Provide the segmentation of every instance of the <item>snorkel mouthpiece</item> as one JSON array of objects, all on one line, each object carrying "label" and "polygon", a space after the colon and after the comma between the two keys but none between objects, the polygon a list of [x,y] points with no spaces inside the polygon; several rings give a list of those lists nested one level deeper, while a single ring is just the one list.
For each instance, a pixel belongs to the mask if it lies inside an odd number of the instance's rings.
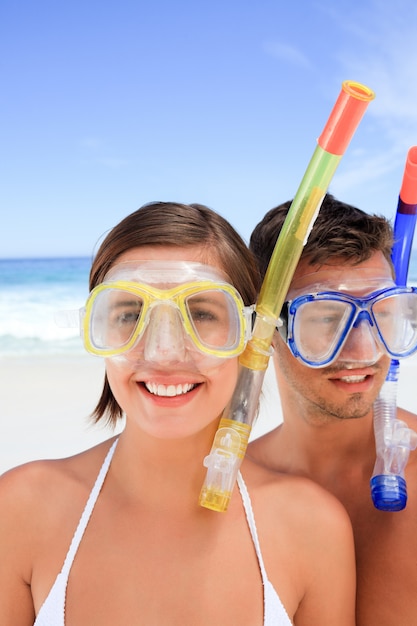
[{"label": "snorkel mouthpiece", "polygon": [[406,507],[407,499],[407,489],[405,479],[398,475],[382,474],[374,476],[371,480],[371,490],[373,503],[376,508],[383,511],[389,511],[393,512],[402,510]]},{"label": "snorkel mouthpiece", "polygon": [[243,459],[247,446],[250,429],[246,423],[234,423],[225,417],[221,421],[214,440],[211,453],[204,460],[204,466],[208,468],[206,480],[200,497],[205,507],[217,511],[223,511],[227,509],[230,500],[239,463]]},{"label": "snorkel mouthpiece", "polygon": [[400,511],[406,507],[407,499],[407,489],[404,472],[408,459],[410,450],[414,450],[417,446],[417,434],[408,427],[406,423],[396,418],[396,402],[398,381],[399,361],[393,360],[386,380],[375,403],[374,410],[375,414],[374,427],[377,457],[373,475],[370,482],[372,498],[375,508],[384,511]]}]

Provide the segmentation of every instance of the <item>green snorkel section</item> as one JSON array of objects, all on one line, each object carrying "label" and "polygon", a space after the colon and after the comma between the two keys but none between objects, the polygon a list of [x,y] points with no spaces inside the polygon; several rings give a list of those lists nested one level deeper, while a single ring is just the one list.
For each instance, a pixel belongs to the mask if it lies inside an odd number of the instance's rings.
[{"label": "green snorkel section", "polygon": [[200,494],[200,505],[219,512],[227,510],[239,468],[245,454],[252,425],[257,414],[260,392],[270,356],[272,340],[279,315],[304,246],[336,169],[369,103],[375,96],[372,90],[357,82],[345,81],[316,148],[292,203],[270,260],[256,307],[256,318],[252,337],[239,359],[240,367],[237,384],[231,400],[222,415],[210,454],[203,460],[208,472]]}]

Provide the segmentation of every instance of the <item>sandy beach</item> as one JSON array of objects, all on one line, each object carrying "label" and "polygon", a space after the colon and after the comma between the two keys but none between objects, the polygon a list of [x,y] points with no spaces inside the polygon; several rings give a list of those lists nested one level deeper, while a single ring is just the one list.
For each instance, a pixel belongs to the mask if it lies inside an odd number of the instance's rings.
[{"label": "sandy beach", "polygon": [[[0,359],[0,378],[1,382],[0,405],[1,424],[0,453],[0,473],[16,465],[38,458],[57,458],[73,454],[112,436],[113,431],[106,427],[93,425],[89,418],[101,391],[104,370],[102,360],[88,355],[81,354],[74,356],[12,357]],[[281,420],[280,400],[276,389],[272,363],[266,373],[260,404],[260,414],[252,430],[252,439],[276,426]],[[417,414],[417,396],[415,389],[417,378],[417,356],[401,362],[397,404]]]},{"label": "sandy beach", "polygon": [[103,375],[103,362],[88,355],[66,356],[18,357],[11,357],[0,359],[0,375],[1,383],[0,410],[2,425],[2,435],[0,441],[0,472],[27,461],[40,458],[57,458],[73,454],[113,435],[110,429],[94,425],[88,417],[94,408],[101,390]]}]

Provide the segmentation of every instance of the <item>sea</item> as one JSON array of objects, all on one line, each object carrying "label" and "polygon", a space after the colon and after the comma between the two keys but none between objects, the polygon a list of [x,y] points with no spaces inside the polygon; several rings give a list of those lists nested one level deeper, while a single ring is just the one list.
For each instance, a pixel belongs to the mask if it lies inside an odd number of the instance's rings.
[{"label": "sea", "polygon": [[[66,258],[0,259],[0,358],[9,356],[68,355],[84,354],[78,327],[63,327],[65,318],[74,319],[74,314],[67,316],[63,311],[76,311],[84,305],[88,295],[88,279],[92,258],[86,257]],[[417,286],[417,249],[413,249],[410,260],[408,278],[408,285]]]},{"label": "sea", "polygon": [[88,257],[70,258],[0,259],[0,357],[32,355],[50,355],[83,354],[84,350],[78,327],[65,327],[63,311],[75,311],[84,306],[88,293],[88,278],[92,259]]}]

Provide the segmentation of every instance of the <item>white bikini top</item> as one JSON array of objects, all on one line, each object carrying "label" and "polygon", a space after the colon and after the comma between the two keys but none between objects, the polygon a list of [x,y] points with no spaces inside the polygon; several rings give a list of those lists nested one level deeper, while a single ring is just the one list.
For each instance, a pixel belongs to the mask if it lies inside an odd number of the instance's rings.
[{"label": "white bikini top", "polygon": [[[73,537],[61,571],[58,575],[34,622],[34,626],[65,626],[65,605],[67,584],[72,565],[107,474],[118,440],[116,439],[109,450],[103,463]],[[263,583],[264,593],[264,619],[263,626],[291,626],[292,623],[276,591],[268,579],[264,565],[259,543],[252,507],[248,491],[239,471],[238,478],[238,484],[244,507],[248,524],[257,556]]]}]

